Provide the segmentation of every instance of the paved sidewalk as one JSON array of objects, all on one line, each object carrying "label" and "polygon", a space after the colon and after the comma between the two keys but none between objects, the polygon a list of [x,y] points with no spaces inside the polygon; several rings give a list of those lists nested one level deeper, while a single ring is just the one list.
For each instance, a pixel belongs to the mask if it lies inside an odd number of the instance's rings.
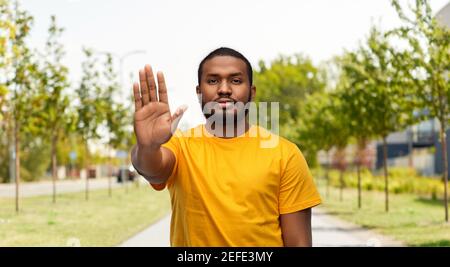
[{"label": "paved sidewalk", "polygon": [[313,210],[312,222],[313,242],[313,246],[318,247],[376,247],[383,247],[402,246],[404,245],[400,242],[372,231],[342,220],[325,212],[323,209],[315,208]]},{"label": "paved sidewalk", "polygon": [[169,214],[146,229],[118,246],[123,247],[170,247],[170,222],[171,218],[170,214]]},{"label": "paved sidewalk", "polygon": [[[324,212],[324,210],[319,208],[314,208],[312,220],[313,242],[313,246],[318,247],[343,247],[347,246],[356,247],[367,246],[371,247],[384,246],[403,246],[400,242],[374,232],[341,220]],[[126,241],[118,246],[125,247],[166,247],[170,245],[169,239],[170,233],[170,214],[150,227]]]},{"label": "paved sidewalk", "polygon": [[[44,195],[51,195],[53,191],[52,182],[50,181],[43,181],[39,182],[21,183],[19,189],[19,195],[22,197],[26,197]],[[85,191],[85,179],[77,179],[75,180],[58,180],[56,183],[56,190],[57,194],[64,193]],[[15,196],[15,183],[11,184],[0,184],[0,197],[11,198]],[[108,178],[97,178],[95,179],[89,179],[89,189],[95,190],[96,189],[108,188]],[[117,179],[113,176],[111,180],[113,188],[121,186],[121,184],[117,183]]]}]

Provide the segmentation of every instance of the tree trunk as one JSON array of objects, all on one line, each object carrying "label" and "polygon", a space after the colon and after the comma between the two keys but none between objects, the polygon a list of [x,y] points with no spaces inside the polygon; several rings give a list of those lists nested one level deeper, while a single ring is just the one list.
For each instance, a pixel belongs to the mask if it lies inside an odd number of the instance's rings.
[{"label": "tree trunk", "polygon": [[362,200],[361,171],[361,166],[363,161],[364,151],[364,150],[366,146],[366,141],[365,139],[361,139],[358,143],[357,150],[356,169],[357,169],[358,197],[358,208],[361,209],[362,205]]},{"label": "tree trunk", "polygon": [[387,143],[386,136],[383,136],[383,164],[385,180],[385,211],[388,212],[389,210],[389,189],[388,178],[387,159]]},{"label": "tree trunk", "polygon": [[112,186],[111,177],[111,173],[108,177],[108,196],[111,197],[112,197]]},{"label": "tree trunk", "polygon": [[345,147],[343,148],[338,148],[337,153],[338,159],[338,165],[340,172],[339,180],[340,184],[340,201],[343,201],[343,197],[344,181],[344,174],[346,167],[346,162],[345,155],[346,155],[345,151]]},{"label": "tree trunk", "polygon": [[85,151],[86,155],[85,166],[86,173],[85,190],[85,199],[88,200],[89,200],[89,158],[88,143],[86,139],[85,144]]},{"label": "tree trunk", "polygon": [[110,154],[110,147],[108,150],[108,162],[109,160],[108,169],[108,196],[111,197],[112,197],[112,181],[111,181],[113,173],[112,172],[111,168],[112,164],[112,160]]},{"label": "tree trunk", "polygon": [[15,153],[15,209],[18,214],[19,210],[19,193],[20,173],[20,139],[19,135],[20,131],[20,124],[16,118],[15,121],[14,131]]},{"label": "tree trunk", "polygon": [[[125,174],[127,174],[125,170],[128,168],[124,168],[126,169],[122,170],[122,175],[125,188],[125,191],[128,195],[128,175]],[[124,158],[123,163],[124,161],[124,166],[126,166],[126,162]]]},{"label": "tree trunk", "polygon": [[52,173],[52,178],[53,194],[52,199],[53,203],[56,203],[56,190],[57,170],[57,159],[56,150],[58,137],[57,135],[53,135],[52,138],[52,145],[51,149],[52,157],[51,155]]},{"label": "tree trunk", "polygon": [[8,182],[12,182],[15,181],[15,176],[13,176],[15,172],[15,149],[14,126],[15,121],[7,121],[7,138],[9,161],[9,177]]},{"label": "tree trunk", "polygon": [[126,194],[128,194],[128,183],[127,185],[128,177],[125,175],[123,175],[125,190]]},{"label": "tree trunk", "polygon": [[343,169],[340,169],[340,179],[339,177],[340,183],[340,201],[343,201],[343,191],[344,185],[343,176],[344,172]]},{"label": "tree trunk", "polygon": [[444,197],[445,217],[445,221],[448,222],[448,191],[447,193],[448,187],[448,173],[447,148],[446,137],[446,133],[445,128],[446,130],[446,125],[445,120],[440,120],[441,126],[440,133],[442,148],[442,153],[443,163],[444,171],[443,169],[444,190]]},{"label": "tree trunk", "polygon": [[325,175],[326,179],[326,197],[329,198],[329,192],[330,182],[329,175],[330,161],[330,157],[329,153],[330,154],[329,150],[325,153],[327,153],[327,158],[326,171],[325,169],[326,173]]},{"label": "tree trunk", "polygon": [[357,171],[358,187],[358,208],[361,209],[361,179],[360,170],[360,166],[359,159],[356,165]]},{"label": "tree trunk", "polygon": [[414,163],[413,156],[413,135],[412,128],[410,125],[408,132],[408,148],[409,152],[408,163],[409,168],[413,168],[414,167],[413,161]]}]

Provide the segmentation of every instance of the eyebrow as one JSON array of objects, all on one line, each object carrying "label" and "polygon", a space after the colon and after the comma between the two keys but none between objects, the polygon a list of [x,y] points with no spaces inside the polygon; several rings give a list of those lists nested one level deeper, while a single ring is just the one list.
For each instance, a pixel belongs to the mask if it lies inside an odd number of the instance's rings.
[{"label": "eyebrow", "polygon": [[[215,73],[214,73],[207,73],[206,76],[212,76],[217,77],[222,75]],[[228,76],[236,76],[243,75],[243,73],[241,72],[235,72],[237,73],[232,73]]]}]

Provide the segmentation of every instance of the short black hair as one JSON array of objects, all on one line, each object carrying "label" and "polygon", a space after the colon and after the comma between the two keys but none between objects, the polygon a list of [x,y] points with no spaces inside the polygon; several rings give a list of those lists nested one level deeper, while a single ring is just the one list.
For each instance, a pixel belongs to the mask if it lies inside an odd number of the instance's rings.
[{"label": "short black hair", "polygon": [[217,49],[216,49],[208,54],[200,63],[198,69],[198,83],[200,86],[202,72],[203,70],[203,66],[206,61],[211,59],[217,56],[229,56],[237,58],[243,60],[247,67],[247,73],[250,83],[250,85],[253,85],[253,72],[252,67],[248,59],[239,52],[233,49],[226,47],[221,47]]}]

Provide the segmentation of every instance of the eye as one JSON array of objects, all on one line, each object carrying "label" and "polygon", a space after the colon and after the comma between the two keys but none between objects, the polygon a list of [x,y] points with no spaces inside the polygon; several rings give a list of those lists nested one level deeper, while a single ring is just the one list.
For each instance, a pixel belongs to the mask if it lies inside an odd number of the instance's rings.
[{"label": "eye", "polygon": [[235,84],[240,84],[243,82],[239,79],[235,78],[233,80],[232,78],[232,83]]},{"label": "eye", "polygon": [[207,83],[210,84],[216,84],[217,83],[217,79],[213,78],[209,78],[211,79],[207,79]]}]

